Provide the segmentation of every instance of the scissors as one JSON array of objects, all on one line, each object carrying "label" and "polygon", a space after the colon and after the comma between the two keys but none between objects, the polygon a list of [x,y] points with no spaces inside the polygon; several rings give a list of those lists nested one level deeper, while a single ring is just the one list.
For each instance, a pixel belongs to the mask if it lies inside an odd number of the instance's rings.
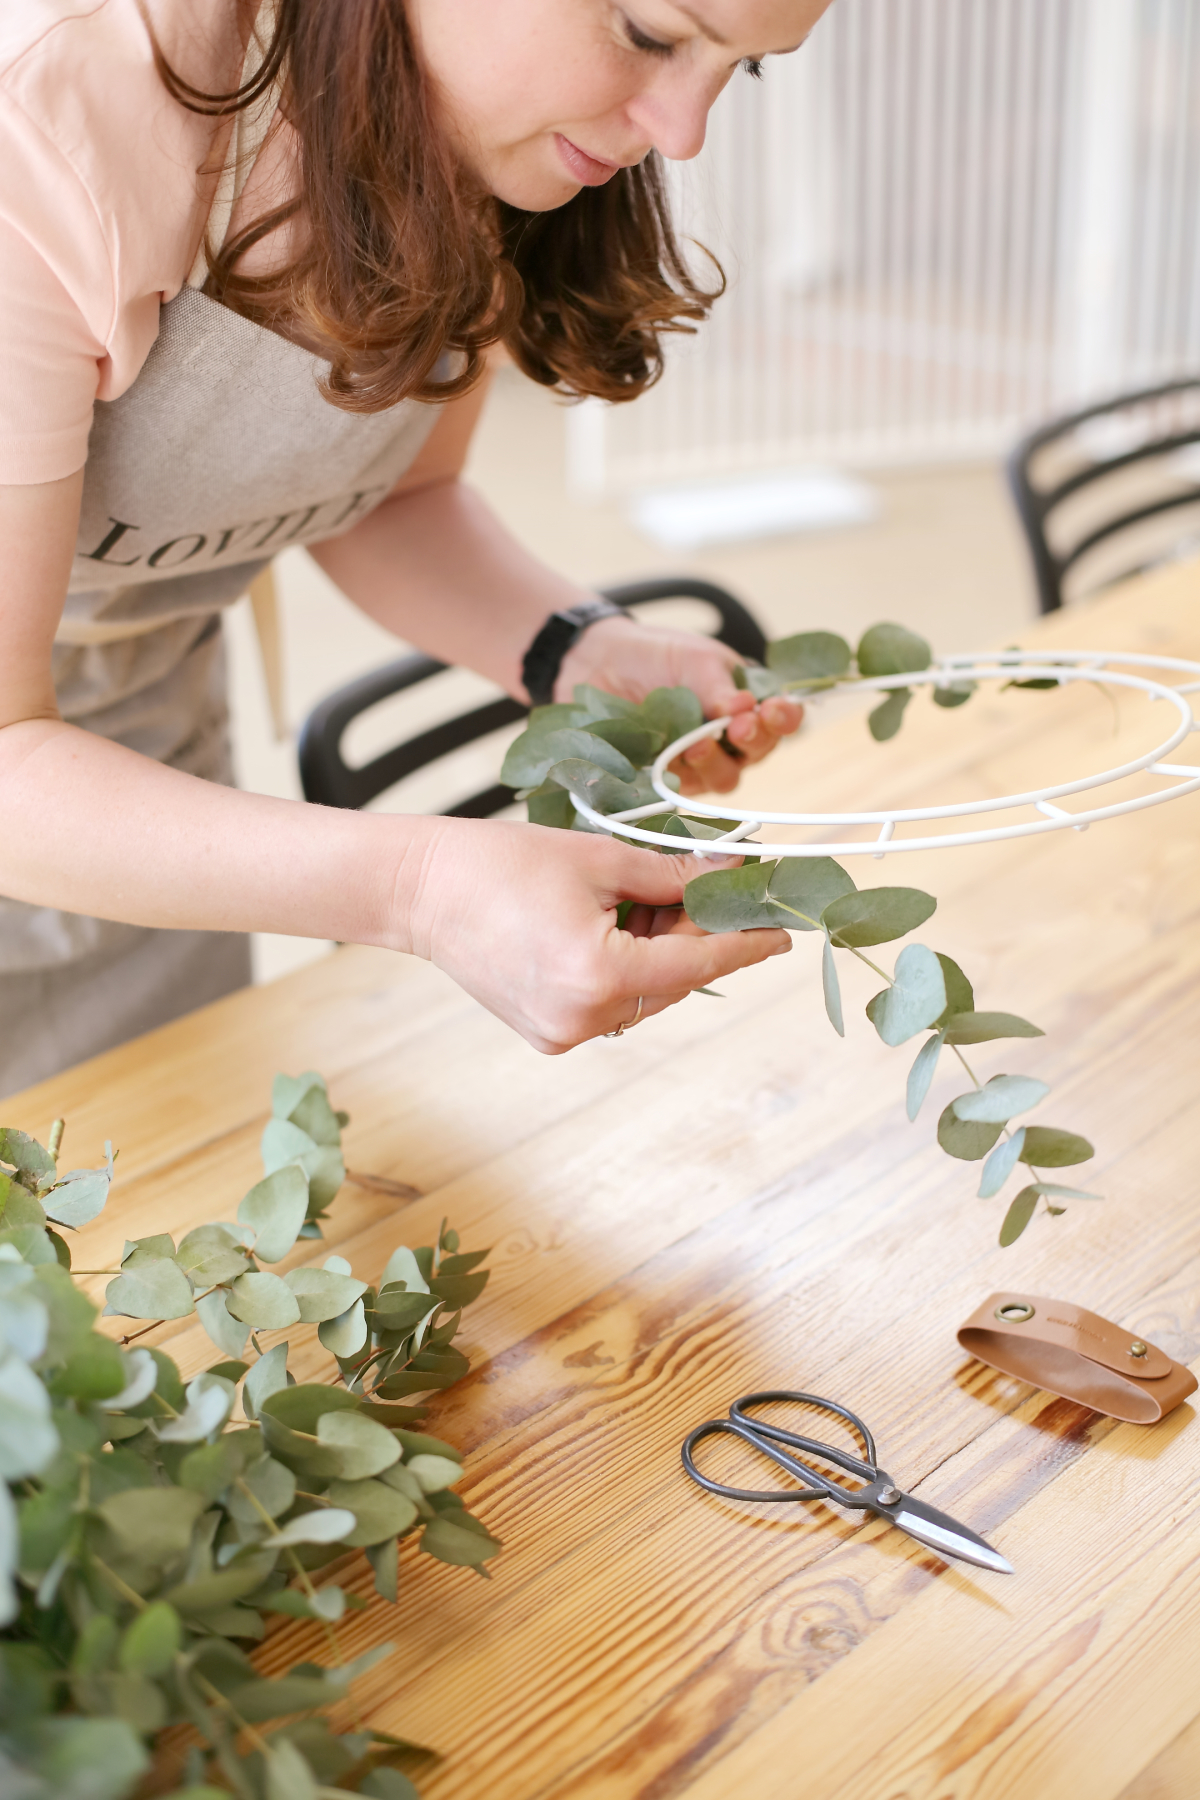
[{"label": "scissors", "polygon": [[[744,1395],[732,1404],[727,1418],[705,1421],[690,1432],[682,1447],[682,1461],[687,1474],[707,1491],[729,1499],[773,1503],[791,1503],[822,1499],[852,1510],[865,1510],[883,1518],[940,1555],[957,1558],[997,1572],[1015,1573],[1008,1561],[972,1530],[897,1487],[878,1463],[874,1441],[865,1423],[847,1409],[828,1399],[796,1391],[772,1390]],[[701,1472],[694,1459],[695,1448],[704,1438],[720,1434],[735,1435],[805,1484],[798,1489],[757,1491],[721,1484]],[[794,1433],[777,1424],[746,1416],[749,1409],[779,1402],[800,1403],[833,1414],[845,1421],[860,1437],[867,1453],[865,1461],[816,1439]],[[864,1484],[852,1491],[776,1445],[786,1445],[837,1466]]]}]

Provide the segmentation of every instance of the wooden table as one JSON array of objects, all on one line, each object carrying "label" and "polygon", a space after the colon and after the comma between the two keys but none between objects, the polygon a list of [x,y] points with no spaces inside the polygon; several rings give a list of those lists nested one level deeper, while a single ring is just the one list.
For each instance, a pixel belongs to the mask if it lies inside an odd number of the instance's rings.
[{"label": "wooden table", "polygon": [[[983,1007],[1015,1009],[1046,1027],[1044,1040],[980,1050],[982,1070],[1030,1069],[1054,1084],[1046,1119],[1088,1133],[1099,1148],[1087,1180],[1109,1198],[1035,1225],[1012,1251],[995,1247],[1003,1203],[975,1199],[976,1170],[936,1151],[933,1121],[956,1087],[946,1067],[917,1126],[902,1111],[906,1053],[884,1050],[860,1013],[875,981],[854,965],[843,1045],[822,1017],[815,940],[628,1035],[549,1062],[534,1055],[433,969],[355,948],[272,987],[244,993],[10,1100],[4,1119],[37,1131],[65,1113],[71,1162],[95,1158],[106,1135],[121,1147],[117,1196],[88,1238],[92,1267],[119,1252],[119,1239],[227,1216],[258,1173],[257,1144],[274,1070],[319,1067],[351,1117],[349,1164],[415,1183],[425,1197],[407,1207],[349,1186],[335,1205],[336,1248],[373,1277],[396,1241],[427,1242],[445,1213],[470,1247],[494,1244],[492,1284],[467,1318],[478,1371],[433,1412],[434,1427],[469,1452],[468,1502],[507,1544],[490,1586],[409,1552],[396,1613],[376,1601],[346,1632],[351,1650],[387,1635],[399,1651],[361,1684],[367,1715],[446,1752],[422,1781],[428,1800],[742,1800],[951,1800],[1022,1795],[1038,1800],[1181,1800],[1200,1791],[1196,1632],[1200,1625],[1199,1430],[1186,1404],[1155,1429],[1123,1426],[994,1374],[958,1351],[954,1328],[993,1287],[1016,1285],[1090,1304],[1188,1361],[1200,1355],[1200,1224],[1196,1113],[1200,1000],[1200,806],[1194,798],[1090,830],[853,868],[859,881],[926,884],[942,903],[921,937],[965,964]],[[896,1532],[816,1508],[772,1518],[704,1496],[681,1476],[677,1449],[686,1430],[749,1387],[788,1384],[842,1397],[872,1422],[893,1475],[989,1535],[1017,1567],[1012,1579],[945,1565]],[[915,702],[900,740],[880,749],[855,718],[814,729],[756,776],[754,792],[855,804],[1037,785],[1051,769],[1114,762],[1111,712],[1098,693],[987,695],[958,713]],[[1026,634],[1026,641],[1200,655],[1200,568],[1176,566]],[[160,1337],[190,1370],[213,1357],[196,1329],[162,1329]],[[263,1649],[272,1669],[304,1653],[289,1623]],[[308,1328],[294,1367],[312,1377],[328,1367]],[[1139,740],[1148,708],[1129,699],[1120,744]]]}]

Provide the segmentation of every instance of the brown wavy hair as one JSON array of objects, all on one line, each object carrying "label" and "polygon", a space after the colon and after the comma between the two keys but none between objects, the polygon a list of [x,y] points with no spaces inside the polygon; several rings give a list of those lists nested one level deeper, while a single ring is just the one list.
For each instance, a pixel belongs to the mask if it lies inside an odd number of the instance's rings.
[{"label": "brown wavy hair", "polygon": [[[301,141],[301,194],[245,228],[211,257],[207,291],[230,308],[270,328],[299,327],[305,342],[329,360],[326,397],[349,412],[373,413],[407,398],[441,402],[466,392],[481,376],[487,347],[502,341],[526,375],[569,396],[631,401],[660,378],[665,333],[694,331],[726,284],[718,264],[712,290],[696,282],[672,225],[662,165],[656,153],[550,212],[529,213],[481,193],[457,161],[439,119],[434,89],[420,62],[402,0],[279,0],[276,28],[256,76],[229,93],[207,93],[172,69],[151,32],[157,71],[175,100],[197,113],[225,117],[254,103],[277,79],[282,83],[281,110]],[[247,277],[237,267],[252,245],[297,214],[305,221],[301,244],[290,263],[265,276]]]}]

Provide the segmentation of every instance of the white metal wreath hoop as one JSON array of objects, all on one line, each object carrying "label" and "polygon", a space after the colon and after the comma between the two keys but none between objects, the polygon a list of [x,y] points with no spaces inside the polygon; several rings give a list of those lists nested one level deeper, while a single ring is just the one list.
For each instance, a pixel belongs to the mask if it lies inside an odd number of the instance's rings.
[{"label": "white metal wreath hoop", "polygon": [[[1164,803],[1200,789],[1200,765],[1164,762],[1199,724],[1186,695],[1200,691],[1200,662],[1146,655],[1056,650],[956,654],[940,658],[926,670],[833,683],[832,687],[885,691],[920,685],[947,688],[955,682],[1052,678],[1060,685],[1083,681],[1131,689],[1173,706],[1178,716],[1174,730],[1152,750],[1122,765],[1079,779],[1019,794],[942,806],[854,812],[778,812],[682,799],[664,780],[668,765],[687,748],[706,737],[719,737],[730,722],[729,716],[710,721],[668,744],[649,770],[652,784],[661,801],[607,816],[573,795],[574,807],[594,828],[637,842],[706,857],[743,841],[768,824],[807,827],[880,827],[873,840],[766,843],[754,839],[754,852],[770,858],[869,855],[879,858],[891,852],[942,849],[1067,829],[1085,830],[1090,824]],[[1143,771],[1163,777],[1170,783],[1154,792],[1074,813],[1056,804],[1062,797],[1098,789]],[[662,801],[685,818],[739,820],[735,829],[685,846],[679,837],[641,828],[637,821],[662,812]],[[1010,823],[930,836],[896,838],[897,827],[924,821],[1011,812],[1022,808],[1041,815]],[[1194,678],[1174,686],[1143,675],[1117,672],[1110,665],[1181,673]]]}]

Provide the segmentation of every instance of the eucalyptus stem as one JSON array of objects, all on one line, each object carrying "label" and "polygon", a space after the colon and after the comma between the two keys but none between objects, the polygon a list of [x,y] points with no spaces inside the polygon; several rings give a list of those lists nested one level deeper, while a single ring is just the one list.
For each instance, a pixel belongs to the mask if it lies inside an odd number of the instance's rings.
[{"label": "eucalyptus stem", "polygon": [[52,1160],[57,1164],[65,1128],[65,1122],[64,1118],[58,1118],[51,1124],[47,1145],[47,1151]]}]

